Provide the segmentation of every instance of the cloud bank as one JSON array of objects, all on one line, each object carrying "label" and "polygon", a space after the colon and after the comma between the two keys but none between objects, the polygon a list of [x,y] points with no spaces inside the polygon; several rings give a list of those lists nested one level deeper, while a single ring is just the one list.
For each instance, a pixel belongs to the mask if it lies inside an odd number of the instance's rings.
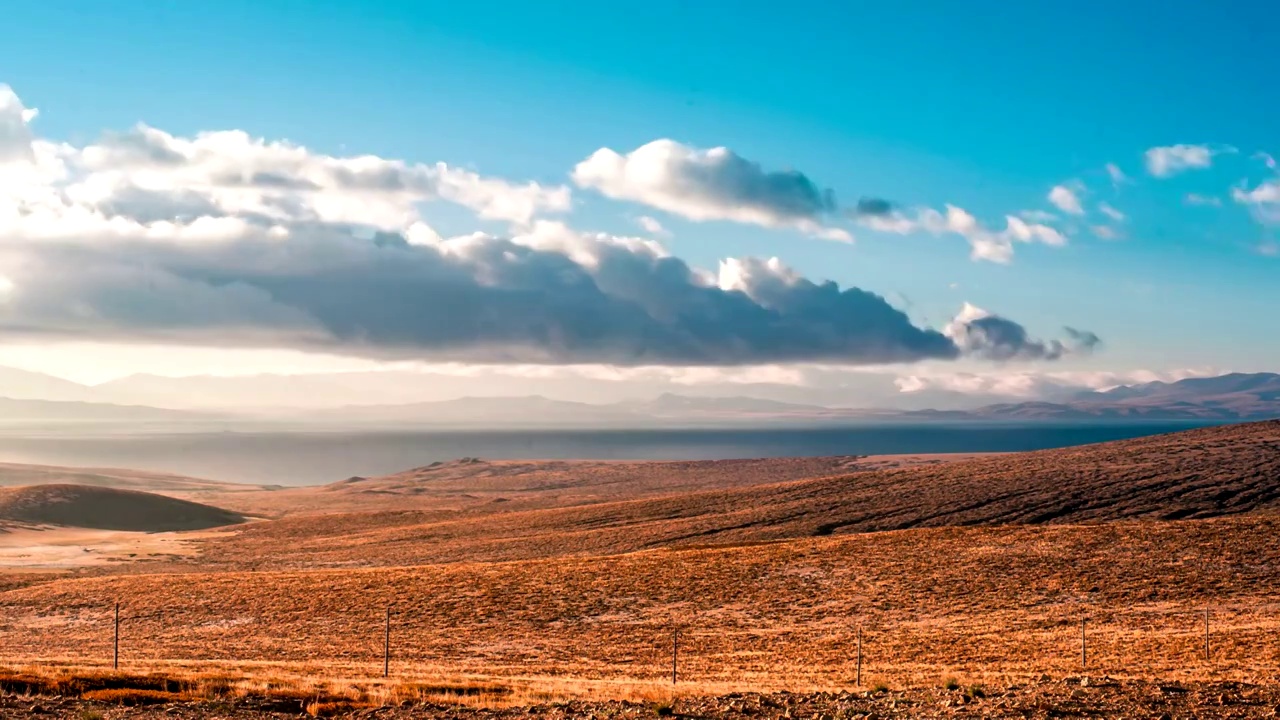
[{"label": "cloud bank", "polygon": [[[936,359],[1053,360],[1097,345],[1071,330],[1065,340],[1036,341],[1016,322],[968,308],[941,331],[918,325],[876,293],[803,278],[776,259],[728,258],[713,272],[689,266],[653,240],[579,232],[540,215],[565,211],[571,198],[566,188],[509,182],[446,166],[416,164],[370,156],[334,157],[231,130],[180,137],[143,125],[81,147],[39,139],[30,130],[34,115],[7,87],[0,96],[0,330],[7,339],[69,339],[288,348],[376,358],[495,363],[727,366],[804,362],[880,364]],[[710,151],[690,156],[709,166],[689,175],[704,189],[728,181],[729,195],[690,194],[713,208],[717,197],[753,198],[755,205],[741,217],[805,223],[834,204],[798,173],[766,173],[734,156]],[[442,238],[420,216],[422,204],[435,200],[469,207],[479,217],[512,222],[511,234]],[[1030,226],[1011,218],[1008,233],[1031,235]]]}]

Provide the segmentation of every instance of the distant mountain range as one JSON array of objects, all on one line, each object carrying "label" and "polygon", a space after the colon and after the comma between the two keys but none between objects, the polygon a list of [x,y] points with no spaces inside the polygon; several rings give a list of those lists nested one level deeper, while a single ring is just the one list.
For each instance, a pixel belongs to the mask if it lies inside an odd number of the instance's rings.
[{"label": "distant mountain range", "polygon": [[[741,396],[709,397],[664,394],[652,399],[600,404],[564,401],[541,396],[473,397],[404,404],[383,403],[349,404],[339,407],[296,409],[252,409],[211,412],[186,411],[112,402],[118,395],[109,388],[88,387],[33,373],[0,368],[0,395],[16,386],[19,397],[0,397],[0,424],[91,422],[121,423],[216,422],[226,425],[254,422],[290,425],[526,427],[533,426],[584,427],[638,427],[679,424],[716,425],[793,423],[826,424],[877,421],[937,422],[990,421],[1073,421],[1140,420],[1239,421],[1280,417],[1280,373],[1236,374],[1116,387],[1105,391],[1081,392],[1060,401],[1005,402],[958,410],[907,410],[831,407]],[[178,386],[180,381],[167,379],[153,389]],[[39,394],[50,395],[50,399],[32,399]],[[199,377],[191,389],[199,392]]]},{"label": "distant mountain range", "polygon": [[0,427],[7,425],[56,424],[72,422],[135,423],[193,422],[226,419],[226,415],[216,416],[211,414],[150,407],[76,401],[59,401],[0,398]]},{"label": "distant mountain range", "polygon": [[1083,392],[1064,402],[1027,402],[994,404],[959,414],[981,418],[1034,419],[1150,419],[1223,421],[1268,419],[1280,416],[1280,375],[1271,373],[1234,373],[1215,377],[1189,378],[1174,382],[1156,382],[1118,387],[1105,391]]},{"label": "distant mountain range", "polygon": [[330,421],[442,424],[648,425],[661,423],[688,422],[703,424],[788,422],[833,423],[856,421],[1036,421],[1141,420],[1240,421],[1280,417],[1280,374],[1259,373],[1188,379],[1170,383],[1159,382],[1120,387],[1100,392],[1084,392],[1065,402],[1037,401],[993,404],[970,410],[935,410],[909,411],[827,407],[745,397],[699,397],[665,394],[651,400],[603,404],[568,402],[537,396],[488,398],[470,398],[406,405],[355,406],[310,413],[312,419]]}]

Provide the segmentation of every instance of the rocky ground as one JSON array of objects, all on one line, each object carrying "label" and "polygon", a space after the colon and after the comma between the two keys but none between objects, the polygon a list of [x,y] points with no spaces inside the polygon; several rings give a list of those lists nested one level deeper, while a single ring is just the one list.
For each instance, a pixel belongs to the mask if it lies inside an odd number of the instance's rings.
[{"label": "rocky ground", "polygon": [[1076,717],[1135,718],[1261,718],[1280,716],[1280,684],[1263,685],[1228,682],[1182,684],[1088,678],[1046,680],[1001,688],[921,688],[903,691],[885,690],[853,693],[771,694],[743,693],[714,697],[680,697],[670,704],[627,702],[569,702],[499,709],[413,703],[389,707],[356,707],[337,705],[284,707],[280,700],[256,699],[183,701],[134,706],[88,701],[83,699],[9,695],[0,698],[0,718],[76,718],[80,720],[111,720],[117,718],[284,718],[310,714],[395,720],[403,718],[633,718],[656,717],[691,718],[782,718],[843,719],[964,717],[981,718],[1053,718]]}]

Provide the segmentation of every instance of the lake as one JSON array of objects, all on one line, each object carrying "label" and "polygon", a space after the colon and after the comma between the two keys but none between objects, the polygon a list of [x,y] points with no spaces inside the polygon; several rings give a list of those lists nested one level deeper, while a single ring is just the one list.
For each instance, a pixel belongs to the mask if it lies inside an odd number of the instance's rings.
[{"label": "lake", "polygon": [[373,476],[466,456],[488,459],[662,459],[681,460],[826,455],[1025,451],[1121,439],[1194,428],[1205,423],[1109,423],[1089,424],[954,424],[712,429],[311,432],[215,432],[85,436],[0,434],[0,462],[130,468],[174,473],[221,480],[267,484],[298,485],[327,483],[356,475]]}]

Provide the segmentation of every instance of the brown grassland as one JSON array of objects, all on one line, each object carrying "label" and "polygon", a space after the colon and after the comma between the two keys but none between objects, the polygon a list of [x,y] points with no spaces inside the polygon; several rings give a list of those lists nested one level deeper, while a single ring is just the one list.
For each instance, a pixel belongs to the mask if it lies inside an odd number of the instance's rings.
[{"label": "brown grassland", "polygon": [[[273,712],[434,716],[531,705],[535,713],[564,716],[914,716],[966,714],[1006,717],[1085,715],[1258,717],[1280,704],[1280,422],[1209,429],[1090,447],[939,462],[877,463],[855,458],[804,460],[787,476],[780,461],[652,465],[661,494],[644,489],[643,464],[572,463],[549,466],[469,462],[278,495],[251,508],[252,493],[235,493],[234,510],[275,517],[200,536],[197,555],[164,563],[85,568],[71,573],[10,573],[0,587],[0,653],[11,670],[0,688],[33,696],[11,705],[15,712],[42,701],[57,712],[188,713],[256,717]],[[121,603],[120,654],[129,677],[111,675],[113,607]],[[388,608],[390,612],[391,678],[381,678]],[[680,632],[679,685],[671,686],[672,639]],[[289,509],[282,498],[316,496]],[[1082,619],[1089,657],[1081,662]]]}]

